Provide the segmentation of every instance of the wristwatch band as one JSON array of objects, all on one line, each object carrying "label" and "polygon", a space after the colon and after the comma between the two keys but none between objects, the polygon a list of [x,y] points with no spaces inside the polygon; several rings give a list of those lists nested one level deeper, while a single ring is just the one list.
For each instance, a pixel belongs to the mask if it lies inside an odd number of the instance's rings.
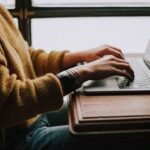
[{"label": "wristwatch band", "polygon": [[60,81],[61,82],[64,93],[64,95],[65,95],[81,87],[82,83],[80,79],[80,77],[73,69],[69,69],[67,70],[57,74],[56,76],[57,76]]}]

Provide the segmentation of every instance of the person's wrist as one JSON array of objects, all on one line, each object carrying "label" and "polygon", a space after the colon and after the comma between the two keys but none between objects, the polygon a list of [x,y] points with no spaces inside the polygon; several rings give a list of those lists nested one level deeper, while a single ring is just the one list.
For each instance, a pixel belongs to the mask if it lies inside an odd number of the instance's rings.
[{"label": "person's wrist", "polygon": [[73,68],[72,68],[79,76],[82,83],[90,79],[91,73],[91,72],[88,67],[89,66],[83,65],[79,66],[77,66]]},{"label": "person's wrist", "polygon": [[72,69],[67,69],[69,70],[66,70],[62,72],[61,72],[56,75],[59,80],[60,80],[64,94],[65,95],[81,87],[82,86],[82,82],[80,78],[79,74]]},{"label": "person's wrist", "polygon": [[83,82],[82,81],[79,74],[76,72],[71,68],[72,69],[68,69],[67,72],[72,76],[73,76],[75,83],[76,88],[77,88],[81,87]]}]

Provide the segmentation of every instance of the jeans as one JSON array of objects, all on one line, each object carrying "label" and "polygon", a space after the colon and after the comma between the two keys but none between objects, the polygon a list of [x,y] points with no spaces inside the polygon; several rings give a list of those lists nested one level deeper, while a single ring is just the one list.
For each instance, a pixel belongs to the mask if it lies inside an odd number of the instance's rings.
[{"label": "jeans", "polygon": [[69,130],[67,123],[67,112],[63,115],[57,118],[57,114],[56,112],[54,113],[48,113],[41,115],[41,116],[33,125],[28,128],[27,128],[22,131],[17,131],[12,132],[11,136],[8,136],[6,145],[5,150],[135,150],[150,150],[150,142],[149,138],[142,137],[142,135],[138,137],[128,137],[117,135],[119,136],[115,138],[108,135],[106,136],[75,136],[70,133]]}]

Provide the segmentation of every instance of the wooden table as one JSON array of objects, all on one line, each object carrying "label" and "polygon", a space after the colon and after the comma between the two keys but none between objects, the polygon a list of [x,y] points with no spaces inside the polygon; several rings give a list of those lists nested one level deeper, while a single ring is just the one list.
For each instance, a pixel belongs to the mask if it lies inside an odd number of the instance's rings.
[{"label": "wooden table", "polygon": [[70,131],[74,134],[78,135],[87,134],[104,134],[125,133],[131,133],[150,132],[150,94],[136,95],[102,95],[88,96],[81,93],[76,93],[76,92],[70,95],[69,123]]}]

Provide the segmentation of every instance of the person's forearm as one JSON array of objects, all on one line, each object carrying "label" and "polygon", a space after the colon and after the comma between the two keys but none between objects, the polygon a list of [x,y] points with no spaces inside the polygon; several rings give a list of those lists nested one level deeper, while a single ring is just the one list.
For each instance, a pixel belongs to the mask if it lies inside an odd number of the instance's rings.
[{"label": "person's forearm", "polygon": [[66,53],[63,60],[63,65],[64,69],[65,69],[75,66],[76,64],[84,61],[84,58],[82,52],[68,52],[70,53]]}]

